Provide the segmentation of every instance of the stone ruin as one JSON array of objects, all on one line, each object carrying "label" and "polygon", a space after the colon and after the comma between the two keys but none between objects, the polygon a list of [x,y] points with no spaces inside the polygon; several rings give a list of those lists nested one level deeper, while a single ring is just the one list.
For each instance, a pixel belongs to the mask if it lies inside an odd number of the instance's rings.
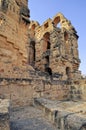
[{"label": "stone ruin", "polygon": [[59,13],[52,18],[47,20],[41,25],[36,21],[30,21],[30,11],[28,8],[28,0],[0,0],[0,97],[3,101],[3,99],[9,99],[10,101],[11,107],[18,107],[27,105],[32,103],[35,98],[40,98],[40,97],[53,100],[81,100],[86,101],[86,79],[82,77],[81,73],[79,70],[80,61],[78,51],[78,39],[79,37],[75,29],[72,25],[71,21],[70,21],[61,13]]}]

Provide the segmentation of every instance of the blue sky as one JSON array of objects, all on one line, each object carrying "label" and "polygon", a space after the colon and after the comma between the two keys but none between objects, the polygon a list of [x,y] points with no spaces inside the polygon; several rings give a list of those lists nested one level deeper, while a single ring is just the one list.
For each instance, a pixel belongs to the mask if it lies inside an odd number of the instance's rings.
[{"label": "blue sky", "polygon": [[38,21],[41,24],[49,18],[51,18],[57,14],[59,12],[63,13],[66,18],[70,20],[72,24],[75,28],[79,36],[78,44],[79,56],[81,60],[80,69],[83,72],[81,73],[86,75],[86,31],[85,33],[86,29],[86,0],[29,0],[29,4],[30,14],[31,17],[29,18],[32,20]]}]

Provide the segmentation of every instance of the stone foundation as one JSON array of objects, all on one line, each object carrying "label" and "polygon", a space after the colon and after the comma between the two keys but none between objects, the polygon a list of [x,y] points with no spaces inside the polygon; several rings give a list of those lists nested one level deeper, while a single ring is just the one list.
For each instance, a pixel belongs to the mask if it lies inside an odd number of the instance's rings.
[{"label": "stone foundation", "polygon": [[5,99],[10,99],[11,101],[11,107],[16,107],[25,106],[31,104],[32,104],[34,98],[44,97],[48,99],[55,100],[75,100],[73,101],[81,100],[85,101],[86,99],[85,88],[86,80],[84,79],[78,80],[80,81],[75,80],[71,81],[61,80],[57,78],[57,79],[52,78],[51,80],[50,76],[48,77],[47,77],[41,73],[42,76],[38,76],[36,72],[35,74],[35,71],[33,71],[34,73],[30,76],[29,74],[29,78],[0,78],[0,98]]},{"label": "stone foundation", "polygon": [[34,98],[41,97],[45,97],[53,100],[55,99],[62,100],[64,97],[64,100],[68,99],[69,87],[69,86],[68,82],[65,81],[53,80],[52,83],[50,79],[45,80],[47,79],[42,80],[44,79],[28,79],[12,78],[0,78],[0,97],[2,98],[6,98],[11,100],[11,107],[18,107],[27,105],[31,104]]}]

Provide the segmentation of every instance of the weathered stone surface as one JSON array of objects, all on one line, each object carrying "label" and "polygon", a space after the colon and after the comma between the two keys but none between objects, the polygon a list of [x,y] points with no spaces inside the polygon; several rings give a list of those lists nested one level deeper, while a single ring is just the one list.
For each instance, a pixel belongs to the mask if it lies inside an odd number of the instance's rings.
[{"label": "weathered stone surface", "polygon": [[0,99],[0,130],[10,130],[10,123],[9,120],[10,122],[9,110],[8,112],[9,104],[9,100],[5,99],[4,100]]},{"label": "weathered stone surface", "polygon": [[82,130],[86,128],[86,114],[85,110],[86,106],[86,102],[82,102],[78,101],[79,102],[69,101],[52,101],[47,99],[39,98],[40,99],[35,99],[34,102],[36,107],[40,108],[44,113],[47,118],[51,121],[56,124],[57,129],[64,130],[77,130],[81,129]]},{"label": "weathered stone surface", "polygon": [[[81,100],[86,100],[86,78],[81,77],[81,73],[79,70],[80,61],[78,51],[78,36],[76,31],[72,24],[63,14],[59,13],[51,19],[50,18],[41,25],[36,21],[29,21],[30,13],[28,6],[28,0],[0,0],[0,98],[5,99],[10,99],[11,103],[11,107],[16,107],[25,106],[31,104],[34,98],[43,97],[47,99],[58,100],[76,100],[74,101]],[[71,123],[70,118],[72,119],[72,114],[70,117],[68,116],[67,120],[68,125],[68,129],[73,127]],[[51,113],[51,119],[52,117],[52,112],[46,109],[46,113]],[[63,124],[64,117],[60,120]],[[63,130],[64,125],[62,125],[60,130]],[[73,129],[77,129],[76,125]],[[85,127],[85,125],[84,125],[80,127]],[[64,112],[63,110],[63,114],[64,116]],[[76,124],[78,125],[78,121]],[[72,105],[71,108],[72,110]]]},{"label": "weathered stone surface", "polygon": [[0,78],[0,97],[3,98],[7,98],[11,100],[11,107],[17,107],[31,104],[31,103],[33,100],[33,98],[40,97],[40,96],[52,99],[56,99],[61,100],[64,98],[65,99],[69,98],[69,95],[68,94],[70,90],[68,86],[66,88],[66,85],[69,84],[61,81],[53,80],[52,83],[50,79],[48,80],[47,78],[47,81],[45,76],[42,80],[42,77],[39,77],[41,78],[34,76],[36,77],[22,78]]},{"label": "weathered stone surface", "polygon": [[11,113],[11,130],[17,130],[15,129],[20,130],[20,129],[23,130],[57,130],[54,125],[45,118],[44,119],[44,115],[42,111],[37,109],[38,108],[32,107],[34,106],[30,106],[28,107],[23,107],[18,109],[14,109]]},{"label": "weathered stone surface", "polygon": [[[46,70],[46,68],[47,68],[51,69],[52,73],[55,72],[60,73],[58,74],[63,74],[62,79],[66,79],[70,78],[72,79],[76,77],[74,76],[78,74],[75,72],[79,70],[78,69],[80,62],[78,54],[78,47],[77,43],[78,39],[78,36],[76,31],[69,20],[67,20],[63,14],[59,13],[56,16],[51,19],[46,20],[41,26],[34,21],[31,22],[29,28],[30,31],[29,32],[32,42],[33,41],[36,43],[35,48],[36,53],[35,58],[35,66],[43,71],[47,71],[49,74],[49,70]],[[58,27],[59,22],[61,25],[61,27]],[[29,58],[29,62],[33,62],[30,60]],[[33,43],[31,42],[31,40],[29,44]],[[32,33],[34,33],[33,37],[32,34]],[[40,62],[38,65],[38,61]],[[42,51],[39,51],[40,50]],[[39,59],[41,60],[38,60]]]}]

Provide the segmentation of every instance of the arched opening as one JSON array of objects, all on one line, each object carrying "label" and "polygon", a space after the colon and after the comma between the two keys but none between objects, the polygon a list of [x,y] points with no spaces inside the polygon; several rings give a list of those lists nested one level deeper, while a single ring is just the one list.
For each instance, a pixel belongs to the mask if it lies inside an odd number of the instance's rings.
[{"label": "arched opening", "polygon": [[64,35],[64,40],[67,41],[68,39],[68,34],[65,30]]},{"label": "arched opening", "polygon": [[52,75],[52,71],[50,67],[45,67],[45,72],[47,72],[51,77]]},{"label": "arched opening", "polygon": [[34,23],[31,27],[31,31],[32,29],[34,32],[36,25]]},{"label": "arched opening", "polygon": [[49,41],[50,39],[50,33],[48,32],[46,32],[43,37],[44,37],[45,40]]},{"label": "arched opening", "polygon": [[44,52],[48,50],[48,48],[49,50],[51,45],[50,42],[50,32],[49,34],[48,32],[44,34],[43,39],[44,39],[43,46],[43,50]]},{"label": "arched opening", "polygon": [[45,59],[45,64],[48,68],[49,64],[49,56],[46,56]]},{"label": "arched opening", "polygon": [[49,27],[48,22],[44,24],[44,29],[48,28]]},{"label": "arched opening", "polygon": [[61,28],[60,21],[60,16],[59,16],[55,18],[53,22],[56,27]]},{"label": "arched opening", "polygon": [[32,41],[30,42],[29,51],[29,64],[31,65],[35,65],[36,56],[35,43],[36,42]]},{"label": "arched opening", "polygon": [[50,67],[49,66],[50,60],[50,51],[51,47],[50,38],[50,33],[48,32],[44,34],[43,39],[44,40],[43,43],[43,57],[45,69],[46,72],[46,68]]},{"label": "arched opening", "polygon": [[30,32],[31,37],[34,37],[35,33],[35,31],[36,25],[34,23],[31,27],[31,34]]},{"label": "arched opening", "polygon": [[68,79],[72,78],[71,77],[71,72],[70,67],[66,67],[66,74]]},{"label": "arched opening", "polygon": [[71,47],[70,43],[68,39],[68,34],[65,30],[64,35],[64,41],[65,45],[64,43],[65,47],[65,53],[67,56],[70,55],[71,51]]},{"label": "arched opening", "polygon": [[51,47],[51,45],[49,41],[47,41],[47,49],[50,49]]}]

